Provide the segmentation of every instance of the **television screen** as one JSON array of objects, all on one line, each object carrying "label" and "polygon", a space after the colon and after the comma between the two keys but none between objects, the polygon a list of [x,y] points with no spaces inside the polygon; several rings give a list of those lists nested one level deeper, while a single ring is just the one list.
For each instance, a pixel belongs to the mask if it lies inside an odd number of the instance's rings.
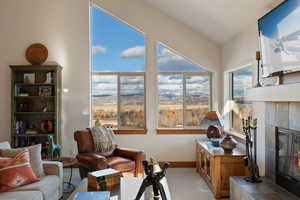
[{"label": "television screen", "polygon": [[276,72],[285,72],[300,71],[300,0],[287,0],[274,9],[269,13],[258,20],[260,39],[262,59],[263,65],[263,76],[266,77],[270,76]]}]

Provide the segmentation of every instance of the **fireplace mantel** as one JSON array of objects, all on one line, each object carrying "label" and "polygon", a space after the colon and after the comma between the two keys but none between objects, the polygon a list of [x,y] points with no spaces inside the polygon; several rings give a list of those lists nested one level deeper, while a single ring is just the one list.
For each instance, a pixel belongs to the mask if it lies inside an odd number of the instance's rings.
[{"label": "fireplace mantel", "polygon": [[263,102],[299,102],[300,100],[300,83],[296,83],[294,84],[289,84],[273,86],[269,86],[257,88],[248,89],[246,92],[246,99],[250,101]]}]

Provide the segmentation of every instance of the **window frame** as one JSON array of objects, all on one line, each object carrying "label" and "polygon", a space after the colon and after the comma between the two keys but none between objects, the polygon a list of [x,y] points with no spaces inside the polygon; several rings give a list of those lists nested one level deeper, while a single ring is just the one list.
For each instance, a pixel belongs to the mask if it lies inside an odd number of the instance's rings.
[{"label": "window frame", "polygon": [[[182,75],[183,80],[182,81],[183,86],[182,89],[183,94],[182,95],[183,100],[182,107],[182,119],[183,127],[181,128],[173,128],[175,127],[165,128],[159,127],[159,121],[160,117],[159,110],[160,100],[158,100],[157,112],[158,116],[157,125],[157,133],[160,134],[206,134],[206,129],[200,127],[194,126],[186,126],[185,123],[185,114],[186,106],[185,102],[186,94],[186,77],[189,76],[195,76],[208,75],[209,79],[209,109],[212,110],[212,72],[206,71],[204,72],[157,72],[157,77],[160,75]],[[159,99],[159,89],[158,78],[157,80],[157,93]]]},{"label": "window frame", "polygon": [[[147,122],[146,118],[147,114],[146,105],[146,79],[146,72],[95,72],[91,71],[91,98],[92,96],[93,94],[92,90],[93,76],[96,75],[102,76],[109,75],[113,75],[117,76],[117,128],[113,129],[116,134],[146,134],[147,132],[147,126],[146,122]],[[132,128],[120,127],[120,107],[121,109],[120,102],[120,83],[121,85],[120,78],[122,76],[142,76],[144,79],[144,127],[139,129],[140,128]],[[93,107],[92,102],[93,100],[91,99],[91,113],[93,113]],[[93,118],[92,114],[91,117]]]},{"label": "window frame", "polygon": [[[233,79],[234,73],[249,69],[252,69],[252,87],[253,85],[253,71],[254,73],[253,65],[251,64],[247,64],[249,65],[245,65],[235,70],[229,72],[229,97],[230,101],[234,102],[234,93],[233,95],[234,89],[234,77]],[[233,123],[233,114],[234,110],[233,112],[232,108],[229,114],[229,130],[231,134],[238,137],[243,139],[245,135],[244,134],[242,131],[234,129]],[[251,101],[251,108],[252,106],[253,105]],[[253,110],[252,111],[253,113]]]}]

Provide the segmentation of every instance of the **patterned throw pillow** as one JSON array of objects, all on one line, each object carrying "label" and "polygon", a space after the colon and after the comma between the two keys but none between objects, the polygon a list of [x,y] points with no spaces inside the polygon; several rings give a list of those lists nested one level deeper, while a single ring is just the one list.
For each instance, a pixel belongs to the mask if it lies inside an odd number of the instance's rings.
[{"label": "patterned throw pillow", "polygon": [[117,147],[117,143],[116,142],[114,133],[113,133],[112,129],[101,126],[96,126],[91,129],[92,136],[95,147],[95,151],[101,153],[101,155],[106,156],[110,156]]},{"label": "patterned throw pillow", "polygon": [[29,150],[30,160],[30,164],[33,170],[33,171],[38,178],[45,176],[45,174],[43,168],[41,154],[41,144],[36,144],[38,145],[35,145],[23,148],[11,149],[0,149],[0,156],[3,157],[7,157],[12,158],[14,157],[25,149],[27,149]]},{"label": "patterned throw pillow", "polygon": [[35,175],[33,172],[29,162],[29,154],[28,150],[24,150],[19,153],[13,158],[0,158],[0,192],[9,191],[7,190],[13,189],[20,186],[38,181],[39,180]]}]

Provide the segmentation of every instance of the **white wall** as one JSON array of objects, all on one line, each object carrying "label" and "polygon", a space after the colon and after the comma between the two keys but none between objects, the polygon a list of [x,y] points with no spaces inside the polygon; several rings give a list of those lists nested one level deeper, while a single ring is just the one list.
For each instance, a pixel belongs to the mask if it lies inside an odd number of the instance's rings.
[{"label": "white wall", "polygon": [[257,23],[253,23],[245,30],[236,36],[236,37],[229,41],[225,43],[222,47],[222,66],[224,67],[224,71],[229,71],[233,69],[249,63],[255,62],[255,52],[259,50],[258,33]]},{"label": "white wall", "polygon": [[[62,139],[63,143],[63,154],[73,156],[76,152],[76,146],[73,139],[73,131],[85,128],[89,126],[89,93],[90,89],[89,80],[89,0],[28,0],[24,1],[14,0],[1,0],[0,5],[0,113],[0,124],[1,130],[0,141],[9,139],[10,131],[10,73],[8,65],[25,63],[24,54],[26,47],[35,42],[42,42],[49,48],[49,61],[55,61],[63,65],[63,87],[69,89],[69,93],[63,93]],[[166,15],[159,10],[139,0],[97,0],[97,4],[128,23],[136,27],[145,33],[148,39],[148,44],[153,44],[158,40],[171,47],[212,72],[214,77],[213,88],[213,105],[214,109],[220,108],[221,96],[222,90],[220,78],[222,77],[221,70],[221,50],[219,46],[202,35],[176,20]],[[120,146],[144,149],[148,155],[151,155],[161,160],[180,161],[187,161],[194,160],[195,147],[194,140],[202,136],[194,135],[156,135],[155,130],[156,113],[154,108],[155,102],[155,82],[148,80],[147,101],[148,135],[134,135],[118,136]],[[148,56],[147,60],[148,68],[147,74],[153,72],[155,64],[155,49],[151,49],[147,52]]]},{"label": "white wall", "polygon": [[[230,78],[229,76],[230,72],[234,71],[246,66],[253,66],[254,71],[253,78],[253,84],[256,84],[256,67],[255,52],[259,50],[258,31],[256,23],[251,25],[245,30],[235,37],[235,38],[223,45],[222,50],[222,65],[224,69],[224,111],[226,124],[225,127],[227,130],[230,126],[229,121],[229,112],[231,108],[230,93],[229,82]],[[257,132],[258,136],[257,144],[258,156],[258,162],[260,169],[261,175],[264,175],[265,171],[265,102],[253,102],[253,117],[258,118],[258,128]]]},{"label": "white wall", "polygon": [[[89,65],[89,0],[28,0],[24,1],[14,0],[1,0],[0,5],[0,77],[1,82],[0,87],[0,125],[1,129],[0,140],[8,140],[10,133],[10,70],[8,65],[13,64],[22,64],[27,63],[24,54],[26,48],[31,44],[37,42],[45,43],[49,50],[49,56],[48,61],[55,61],[59,63],[64,67],[63,72],[63,86],[70,89],[70,93],[63,96],[63,118],[62,122],[63,128],[62,132],[64,144],[73,144],[73,139],[72,132],[77,129],[86,127],[88,123],[88,116],[82,116],[82,110],[88,109],[89,81],[89,73],[88,69]],[[69,147],[64,149],[71,149]]]}]

